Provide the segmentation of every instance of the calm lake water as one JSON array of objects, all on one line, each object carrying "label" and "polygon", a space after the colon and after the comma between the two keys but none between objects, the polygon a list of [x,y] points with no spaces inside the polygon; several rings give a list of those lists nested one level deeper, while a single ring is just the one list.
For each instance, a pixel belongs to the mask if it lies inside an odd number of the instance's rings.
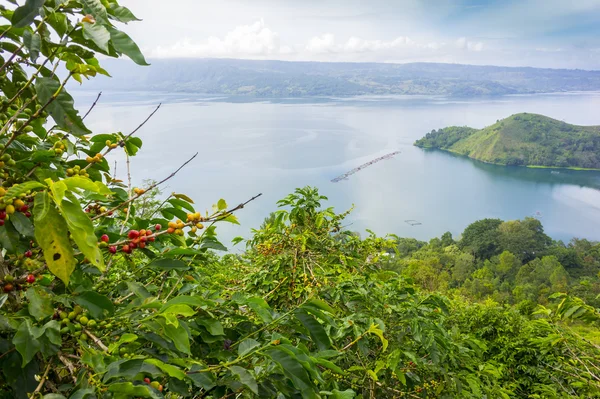
[{"label": "calm lake water", "polygon": [[[330,199],[327,204],[342,213],[354,204],[355,210],[347,220],[348,228],[364,235],[367,228],[379,234],[391,233],[427,240],[450,230],[456,236],[474,220],[491,217],[507,220],[535,216],[541,219],[547,233],[554,238],[568,240],[576,236],[600,241],[600,172],[543,170],[489,165],[437,151],[426,151],[412,146],[413,142],[431,130],[453,125],[465,125],[480,128],[517,112],[539,113],[580,125],[600,124],[600,93],[523,96],[507,97],[491,100],[451,101],[440,98],[398,97],[367,97],[344,99],[253,101],[202,96],[193,94],[123,93],[105,92],[98,106],[85,122],[96,132],[132,131],[160,101],[163,107],[138,134],[144,141],[143,151],[132,159],[132,177],[138,185],[145,178],[162,179],[197,151],[201,155],[167,184],[165,192],[184,192],[194,198],[200,209],[207,209],[220,198],[225,198],[231,206],[260,193],[264,195],[237,214],[243,225],[217,228],[224,242],[238,235],[248,236],[276,206],[275,202],[299,187],[312,184]],[[380,162],[353,175],[346,181],[332,184],[331,179],[370,160],[393,151],[402,152],[392,159]],[[82,111],[93,101],[96,93],[76,92],[74,98]],[[124,158],[116,156],[118,175],[125,178]],[[417,220],[421,225],[411,226],[405,220]]]}]

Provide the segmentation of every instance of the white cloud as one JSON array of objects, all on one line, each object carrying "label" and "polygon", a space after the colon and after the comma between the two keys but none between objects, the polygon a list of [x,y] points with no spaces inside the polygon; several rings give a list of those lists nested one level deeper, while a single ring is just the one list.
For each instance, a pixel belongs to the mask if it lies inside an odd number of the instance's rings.
[{"label": "white cloud", "polygon": [[464,37],[462,37],[457,40],[456,41],[456,45],[459,49],[463,50],[472,51],[478,52],[483,50],[484,45],[482,42],[478,41],[478,42],[469,41]]},{"label": "white cloud", "polygon": [[335,43],[335,39],[333,34],[329,33],[325,33],[325,34],[311,38],[306,46],[306,51],[313,53],[320,53],[337,52],[337,47]]},{"label": "white cloud", "polygon": [[279,41],[279,35],[266,26],[262,19],[250,25],[241,25],[226,34],[224,38],[220,38],[212,36],[203,41],[196,42],[187,37],[178,41],[170,46],[159,46],[153,50],[151,55],[155,57],[209,57],[264,56],[275,55],[283,53],[288,55],[293,50],[288,46],[281,47]]}]

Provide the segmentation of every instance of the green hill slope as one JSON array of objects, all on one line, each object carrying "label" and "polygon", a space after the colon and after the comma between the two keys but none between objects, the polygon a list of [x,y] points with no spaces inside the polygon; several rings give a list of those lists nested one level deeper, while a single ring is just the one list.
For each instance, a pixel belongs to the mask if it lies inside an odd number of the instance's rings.
[{"label": "green hill slope", "polygon": [[579,126],[570,124],[541,115],[536,114],[520,113],[501,120],[492,125],[479,130],[467,127],[449,127],[428,133],[426,136],[415,142],[415,145],[424,148],[436,148],[467,156],[485,162],[506,165],[600,169],[600,126]]}]

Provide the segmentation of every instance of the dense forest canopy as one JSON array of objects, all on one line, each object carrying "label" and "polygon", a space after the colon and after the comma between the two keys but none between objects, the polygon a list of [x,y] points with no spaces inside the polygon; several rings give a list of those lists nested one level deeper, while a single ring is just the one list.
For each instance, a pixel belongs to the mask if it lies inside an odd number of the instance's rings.
[{"label": "dense forest canopy", "polygon": [[481,161],[504,165],[562,167],[600,169],[600,126],[578,126],[537,114],[520,113],[498,121],[494,124],[479,130],[467,127],[449,127],[432,131],[414,144],[424,148],[437,148],[468,156]]},{"label": "dense forest canopy", "polygon": [[600,71],[592,71],[464,65],[457,64],[415,63],[402,64],[380,63],[293,62],[228,59],[152,59],[152,67],[141,69],[131,67],[130,63],[118,60],[103,63],[111,71],[112,79],[102,78],[88,86],[104,89],[153,90],[191,92],[236,96],[267,98],[273,97],[347,96],[366,95],[433,95],[457,97],[478,97],[517,94],[600,90]]},{"label": "dense forest canopy", "polygon": [[250,210],[259,194],[234,207],[221,198],[208,210],[183,193],[161,194],[160,187],[197,157],[173,166],[173,173],[137,187],[114,177],[109,159],[114,151],[122,151],[129,165],[143,148],[142,129],[159,107],[132,132],[91,132],[84,122],[101,97],[84,113],[77,110],[66,86],[72,80],[82,82],[104,73],[98,54],[108,57],[128,56],[141,66],[147,63],[136,45],[117,25],[138,20],[133,13],[115,0],[31,0],[1,4],[0,95],[0,398],[86,399],[163,398],[288,398],[292,399],[413,398],[600,398],[600,347],[598,302],[600,262],[600,244],[579,239],[566,244],[549,239],[539,220],[504,221],[486,218],[467,227],[459,240],[448,233],[427,243],[394,236],[361,235],[346,228],[350,211],[339,214],[326,206],[327,199],[315,187],[300,188],[278,202],[276,211],[247,239],[233,240],[244,250],[229,254],[215,232],[224,223],[238,224],[237,212]]}]

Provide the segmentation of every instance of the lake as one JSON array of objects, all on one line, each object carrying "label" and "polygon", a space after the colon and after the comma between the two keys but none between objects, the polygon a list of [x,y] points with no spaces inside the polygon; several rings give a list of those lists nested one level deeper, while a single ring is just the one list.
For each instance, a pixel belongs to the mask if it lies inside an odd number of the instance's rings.
[{"label": "lake", "polygon": [[[447,153],[416,148],[411,144],[431,130],[453,125],[465,125],[480,128],[517,112],[539,113],[574,124],[589,125],[600,124],[600,93],[575,93],[548,95],[514,96],[485,100],[459,101],[428,97],[371,97],[260,101],[205,96],[186,93],[105,92],[96,108],[85,121],[95,133],[129,132],[142,122],[160,101],[163,108],[137,133],[144,141],[143,150],[132,160],[131,169],[133,181],[138,185],[145,179],[161,180],[197,151],[200,155],[164,187],[165,192],[183,192],[194,198],[199,210],[208,209],[222,197],[232,206],[259,193],[264,194],[237,214],[242,226],[224,226],[217,229],[224,242],[237,235],[248,236],[276,206],[275,202],[302,185],[315,186],[330,199],[327,205],[340,212],[356,206],[346,223],[347,228],[365,234],[367,228],[381,235],[389,233],[426,240],[449,231],[457,237],[469,223],[483,218],[518,219],[531,216],[540,218],[547,233],[555,239],[568,240],[576,236],[600,241],[600,172],[533,169],[489,165]],[[401,151],[395,158],[379,162],[338,183],[332,183],[331,179],[373,159],[394,151]],[[86,111],[97,93],[73,91],[79,109]],[[123,157],[111,155],[109,162],[117,161],[117,175],[125,180],[126,172]],[[412,225],[405,220],[416,220],[420,225]]]}]

